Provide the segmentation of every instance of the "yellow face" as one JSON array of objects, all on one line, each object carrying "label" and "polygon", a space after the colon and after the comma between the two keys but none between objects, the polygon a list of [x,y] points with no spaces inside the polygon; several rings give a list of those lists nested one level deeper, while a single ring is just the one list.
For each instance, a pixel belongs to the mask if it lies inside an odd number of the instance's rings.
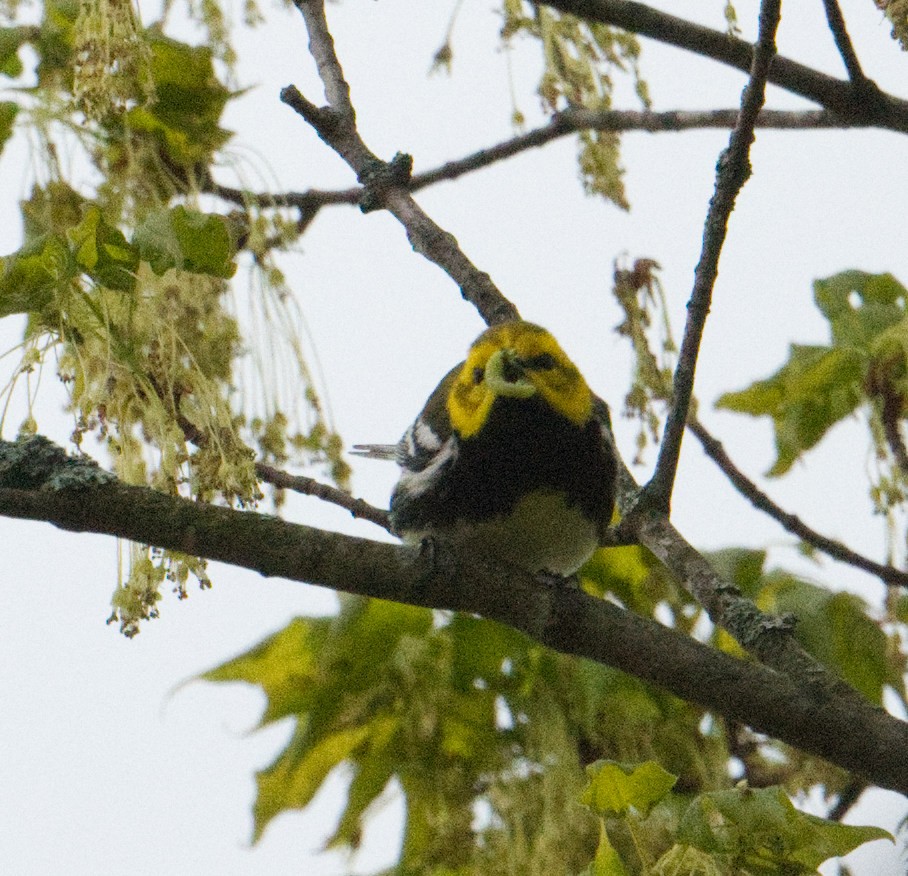
[{"label": "yellow face", "polygon": [[553,409],[578,426],[586,422],[592,413],[592,395],[583,377],[550,334],[539,326],[524,322],[512,322],[489,329],[474,342],[448,396],[447,405],[452,426],[465,439],[477,433],[485,421],[496,397],[529,398],[537,394]]}]

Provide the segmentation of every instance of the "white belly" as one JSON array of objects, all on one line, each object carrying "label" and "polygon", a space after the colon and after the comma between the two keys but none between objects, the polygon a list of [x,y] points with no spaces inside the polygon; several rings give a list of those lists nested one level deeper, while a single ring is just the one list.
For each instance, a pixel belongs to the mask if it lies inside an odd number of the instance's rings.
[{"label": "white belly", "polygon": [[567,505],[561,492],[540,491],[526,497],[520,501],[512,514],[469,525],[465,524],[435,532],[409,533],[408,541],[418,541],[424,537],[434,535],[451,540],[471,550],[489,554],[506,563],[515,565],[534,573],[549,572],[564,576],[572,574],[586,562],[599,545],[597,527],[580,513],[578,507]]}]

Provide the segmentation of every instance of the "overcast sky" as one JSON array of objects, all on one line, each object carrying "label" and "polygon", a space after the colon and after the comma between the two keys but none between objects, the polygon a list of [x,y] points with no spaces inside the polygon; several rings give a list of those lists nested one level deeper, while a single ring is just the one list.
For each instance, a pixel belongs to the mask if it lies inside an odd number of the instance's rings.
[{"label": "overcast sky", "polygon": [[[0,594],[0,870],[13,874],[273,874],[369,872],[396,859],[401,801],[391,795],[352,864],[336,854],[312,857],[340,810],[340,776],[305,814],[285,814],[250,848],[253,772],[270,762],[290,732],[287,724],[253,734],[263,699],[248,688],[181,683],[254,644],[298,614],[333,611],[332,592],[212,564],[213,591],[163,601],[160,617],[130,642],[105,625],[119,552],[113,539],[62,533],[47,525],[0,519],[3,558]],[[525,317],[550,327],[597,391],[619,411],[629,372],[630,350],[611,331],[621,317],[609,296],[612,261],[619,253],[657,258],[679,336],[724,131],[626,135],[623,148],[630,213],[581,194],[570,138],[418,195],[418,200],[517,305]],[[891,272],[908,284],[904,225],[908,139],[893,133],[853,132],[759,132],[752,156],[754,173],[733,216],[696,380],[703,418],[748,473],[758,476],[774,459],[769,424],[711,410],[715,397],[773,372],[785,359],[789,342],[823,343],[828,329],[811,303],[811,281],[847,268]],[[347,444],[397,440],[439,378],[461,357],[483,324],[442,272],[411,252],[401,228],[391,216],[338,207],[323,210],[285,265],[328,387],[333,417]],[[364,137],[379,156],[409,151],[420,171],[510,136],[510,100],[492,0],[465,3],[454,35],[454,76],[426,76],[452,2],[345,0],[327,10]],[[240,40],[241,84],[257,86],[228,107],[225,126],[237,132],[229,154],[247,182],[276,191],[350,186],[351,173],[276,96],[291,81],[316,103],[321,97],[300,16],[265,5],[272,22]],[[867,498],[868,440],[859,422],[839,426],[789,477],[769,485],[773,496],[817,528],[883,560],[886,535]],[[781,529],[742,501],[687,441],[673,510],[677,526],[699,548],[774,545],[772,559],[833,588],[848,587],[878,602],[880,584],[839,564],[806,565]],[[643,68],[657,109],[735,107],[745,80],[742,74],[644,40]],[[865,70],[885,89],[908,98],[908,64],[871,0],[842,0]],[[785,3],[780,52],[837,76],[843,72],[818,2]],[[8,218],[31,189],[36,171],[21,136],[0,158],[0,210]],[[313,499],[289,500],[284,513],[293,520],[379,538],[381,532]],[[386,504],[396,469],[373,461],[355,461],[354,491],[377,504]],[[906,807],[898,796],[875,791],[849,820],[893,828]],[[513,53],[519,103],[531,124],[541,121],[534,95],[534,47]],[[39,413],[41,431],[64,443],[71,427],[49,372]],[[889,846],[877,842],[857,855],[854,873],[899,874],[906,868]],[[721,28],[723,0],[676,0],[662,7]],[[0,224],[0,253],[17,248],[22,229],[10,220]],[[21,320],[0,320],[0,352],[19,339]],[[736,3],[746,37],[753,38],[756,2]],[[793,109],[807,104],[769,87],[768,106]],[[18,397],[3,438],[12,438],[25,409]],[[634,430],[619,422],[620,449],[630,458]],[[13,357],[0,358],[0,386],[5,383]],[[236,297],[252,294],[240,274]],[[626,92],[616,105],[638,108]],[[218,179],[234,183],[229,165]]]}]

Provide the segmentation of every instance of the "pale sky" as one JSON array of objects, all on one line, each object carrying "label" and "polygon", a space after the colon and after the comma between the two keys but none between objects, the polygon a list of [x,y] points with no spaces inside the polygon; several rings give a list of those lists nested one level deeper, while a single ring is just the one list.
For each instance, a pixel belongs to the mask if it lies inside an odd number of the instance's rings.
[{"label": "pale sky", "polygon": [[[212,564],[213,591],[162,601],[161,616],[130,642],[104,625],[116,576],[118,546],[111,538],[65,534],[47,525],[0,519],[4,558],[0,599],[0,752],[0,872],[15,874],[275,874],[371,872],[396,859],[401,803],[391,795],[354,860],[315,854],[340,812],[342,776],[305,812],[276,818],[257,847],[250,847],[253,772],[271,762],[290,730],[285,724],[255,734],[263,698],[248,688],[181,683],[256,643],[298,614],[330,612],[336,603],[332,592]],[[524,313],[552,330],[598,392],[619,411],[630,365],[629,348],[611,332],[620,316],[609,294],[613,258],[620,253],[657,258],[679,337],[718,157],[726,131],[626,135],[623,150],[630,214],[581,194],[571,138],[420,194],[416,198]],[[773,462],[769,423],[712,411],[714,398],[779,368],[790,342],[823,343],[828,329],[811,303],[811,281],[847,268],[891,272],[908,284],[908,250],[904,245],[907,138],[892,133],[859,131],[790,133],[763,131],[752,150],[754,173],[733,215],[696,379],[702,418],[746,471],[756,477]],[[412,253],[394,218],[338,206],[323,211],[284,265],[314,341],[337,426],[349,444],[397,440],[441,375],[462,356],[483,323],[441,271]],[[454,36],[454,77],[425,75],[444,32],[451,3],[345,0],[327,9],[364,138],[379,156],[410,152],[418,172],[511,136],[510,100],[492,0],[464,4]],[[321,97],[300,16],[265,5],[273,23],[239,39],[241,83],[258,86],[228,107],[225,126],[238,132],[229,152],[250,184],[275,191],[351,186],[351,173],[276,96],[291,81],[316,103]],[[798,557],[786,532],[741,500],[687,439],[674,506],[674,522],[698,548],[773,545],[772,559],[834,589],[848,587],[878,602],[880,584],[831,561],[813,567]],[[774,498],[820,530],[884,560],[884,531],[867,498],[868,438],[858,421],[838,427],[787,478],[767,485]],[[642,64],[657,110],[736,107],[744,76],[646,40]],[[866,72],[888,91],[908,98],[908,64],[870,0],[842,0]],[[835,75],[844,75],[818,1],[784,5],[780,52]],[[23,137],[0,156],[0,207],[10,217],[36,178]],[[291,520],[379,538],[381,532],[315,500],[295,498],[283,510]],[[354,492],[385,505],[396,475],[394,465],[355,461]],[[893,829],[906,808],[903,797],[874,791],[848,820]],[[854,873],[904,874],[904,857],[882,842],[854,855]],[[39,420],[41,431],[64,443],[71,428],[48,370]],[[531,124],[538,121],[533,50],[514,53],[520,105]],[[723,1],[656,4],[721,28]],[[0,351],[19,339],[20,320],[0,320]],[[746,37],[753,38],[756,2],[736,3]],[[0,224],[0,253],[19,246],[19,226]],[[770,86],[768,105],[777,109],[807,106]],[[619,445],[630,458],[634,431],[619,421]],[[19,399],[3,438],[12,438],[23,411]],[[12,364],[0,358],[0,386]],[[638,108],[628,93],[616,105]],[[240,274],[237,298],[250,293]],[[218,179],[236,182],[226,165]]]}]

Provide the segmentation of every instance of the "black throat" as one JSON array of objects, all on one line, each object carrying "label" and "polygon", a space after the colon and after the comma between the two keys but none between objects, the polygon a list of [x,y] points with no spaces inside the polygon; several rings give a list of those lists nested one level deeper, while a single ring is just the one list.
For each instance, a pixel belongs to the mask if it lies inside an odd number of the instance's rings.
[{"label": "black throat", "polygon": [[457,459],[452,465],[433,516],[442,524],[466,517],[485,519],[509,513],[527,492],[543,489],[563,492],[570,503],[577,506],[594,521],[610,514],[614,476],[614,463],[603,451],[600,424],[593,418],[580,427],[557,413],[536,395],[528,399],[498,398],[491,408],[488,421],[477,435],[461,441]]}]

